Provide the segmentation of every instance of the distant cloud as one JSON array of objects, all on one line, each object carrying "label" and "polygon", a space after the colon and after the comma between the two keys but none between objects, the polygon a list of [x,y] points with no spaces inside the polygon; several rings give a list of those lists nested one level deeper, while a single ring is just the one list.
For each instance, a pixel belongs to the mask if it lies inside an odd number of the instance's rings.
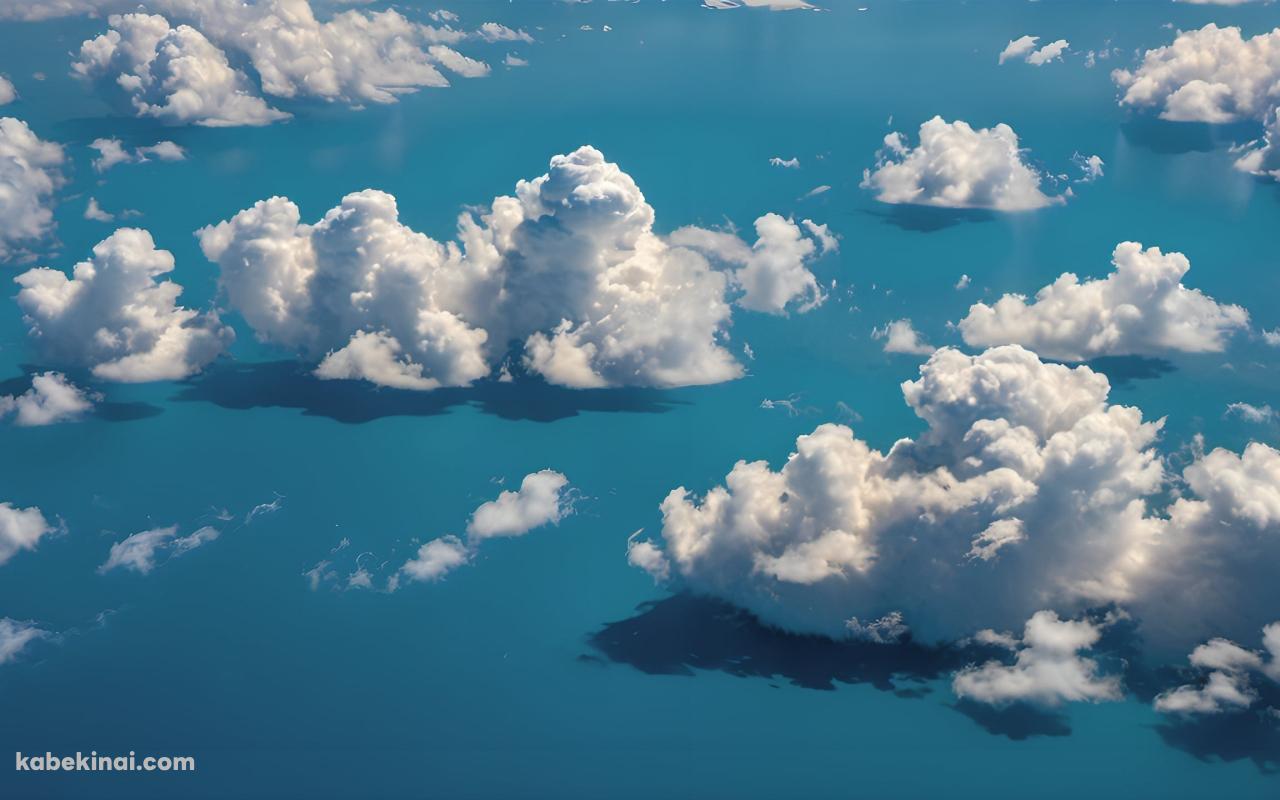
[{"label": "distant cloud", "polygon": [[94,170],[102,173],[119,164],[140,163],[154,159],[164,161],[180,161],[186,159],[186,152],[182,147],[171,141],[165,140],[152,145],[137,147],[131,153],[118,138],[98,138],[89,146],[100,154],[93,162]]},{"label": "distant cloud", "polygon": [[1268,404],[1257,406],[1242,402],[1233,402],[1228,405],[1226,413],[1229,416],[1236,416],[1245,421],[1253,423],[1268,423],[1277,419],[1277,412]]},{"label": "distant cloud", "polygon": [[[1182,685],[1162,693],[1155,698],[1154,706],[1157,711],[1184,715],[1215,714],[1246,709],[1258,702],[1258,695],[1253,686],[1254,675],[1258,674],[1280,682],[1280,621],[1263,627],[1263,646],[1269,656],[1266,660],[1257,652],[1243,648],[1228,639],[1216,638],[1196,647],[1189,656],[1190,665],[1204,676],[1201,683]],[[1279,709],[1270,709],[1273,714],[1280,713]]]},{"label": "distant cloud", "polygon": [[0,502],[0,566],[4,565],[21,550],[34,550],[41,538],[54,532],[54,528],[37,507],[19,508],[8,502]]},{"label": "distant cloud", "polygon": [[65,157],[61,145],[40,139],[23,121],[10,117],[0,118],[0,262],[29,255],[27,247],[48,235],[54,227],[52,207],[54,192],[64,184],[62,169]]},{"label": "distant cloud", "polygon": [[220,531],[211,527],[203,527],[184,537],[177,537],[178,526],[150,529],[132,535],[112,545],[108,559],[97,569],[100,574],[119,568],[145,575],[150,573],[157,565],[157,560],[162,557],[166,559],[176,557],[217,539]]},{"label": "distant cloud", "polygon": [[17,620],[4,616],[0,621],[0,666],[16,660],[19,656],[31,643],[50,636],[48,632],[40,628],[34,622]]},{"label": "distant cloud", "polygon": [[884,352],[891,353],[926,355],[930,354],[937,349],[924,341],[915,329],[910,319],[901,319],[887,324],[882,328],[874,329],[872,335],[874,339],[884,339]]},{"label": "distant cloud", "polygon": [[1039,37],[1025,35],[1010,41],[998,56],[998,63],[1003,64],[1012,59],[1021,59],[1034,66],[1041,66],[1051,61],[1060,59],[1063,52],[1070,46],[1066,39],[1060,39],[1037,49],[1036,47]]},{"label": "distant cloud", "polygon": [[800,163],[798,157],[793,157],[786,159],[777,156],[769,158],[769,163],[773,166],[785,168],[796,169],[800,167]]},{"label": "distant cloud", "polygon": [[16,396],[0,395],[0,420],[14,413],[14,424],[21,426],[41,426],[78,419],[93,407],[94,397],[70,382],[62,374],[55,372],[46,372],[33,376],[30,390]]}]

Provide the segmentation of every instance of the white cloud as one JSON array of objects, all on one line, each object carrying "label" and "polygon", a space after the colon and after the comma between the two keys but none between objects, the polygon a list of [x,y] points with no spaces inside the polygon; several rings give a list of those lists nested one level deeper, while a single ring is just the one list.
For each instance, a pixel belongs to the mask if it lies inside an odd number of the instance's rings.
[{"label": "white cloud", "polygon": [[[1021,641],[1016,645],[1015,663],[1007,665],[998,661],[990,661],[981,666],[970,666],[955,675],[952,686],[958,696],[984,703],[997,704],[1024,702],[1053,706],[1072,701],[1094,702],[1121,699],[1119,680],[1114,677],[1100,675],[1097,662],[1080,654],[1096,645],[1101,635],[1099,626],[1087,620],[1061,620],[1055,612],[1041,610],[1028,619]],[[1012,637],[987,631],[988,637],[1012,641]]]},{"label": "white cloud", "polygon": [[627,540],[626,552],[628,564],[644,571],[652,577],[655,583],[665,583],[670,577],[670,563],[661,549],[650,540],[637,538],[643,529],[633,533]]},{"label": "white cloud", "polygon": [[508,53],[504,59],[504,65],[510,67],[524,67],[529,65],[529,61],[512,53]]},{"label": "white cloud", "polygon": [[727,10],[741,7],[758,8],[764,8],[774,11],[809,10],[816,8],[805,0],[704,0],[703,7],[714,10]]},{"label": "white cloud", "polygon": [[94,169],[100,173],[105,172],[117,164],[142,163],[154,158],[163,161],[180,161],[186,159],[186,152],[182,147],[171,141],[163,140],[152,145],[137,147],[131,153],[118,138],[100,138],[93,141],[89,146],[100,154],[93,162]]},{"label": "white cloud", "polygon": [[1207,672],[1202,683],[1182,685],[1162,693],[1155,698],[1154,707],[1161,712],[1183,714],[1213,714],[1249,708],[1257,701],[1258,696],[1252,685],[1252,673],[1260,673],[1280,681],[1280,621],[1266,626],[1263,630],[1263,645],[1270,655],[1267,661],[1257,652],[1243,648],[1228,639],[1216,638],[1196,647],[1189,656],[1190,664],[1199,671]]},{"label": "white cloud", "polygon": [[1271,111],[1270,118],[1262,138],[1245,148],[1243,155],[1234,163],[1237,169],[1262,177],[1269,177],[1280,181],[1280,109]]},{"label": "white cloud", "polygon": [[45,372],[33,377],[31,389],[18,396],[0,395],[0,420],[11,413],[15,414],[14,423],[20,426],[42,426],[77,419],[93,407],[93,397],[67,380],[64,375],[56,372]]},{"label": "white cloud", "polygon": [[225,53],[213,44],[197,29],[182,24],[173,29],[164,16],[136,13],[110,16],[108,32],[83,43],[77,61],[73,63],[73,72],[81,77],[99,79],[116,84],[126,93],[137,115],[154,117],[170,123],[220,127],[269,124],[290,117],[286,113],[273,109],[257,94],[244,73],[231,67]]},{"label": "white cloud", "polygon": [[496,197],[487,209],[459,216],[457,242],[440,243],[400,223],[394,196],[371,190],[351,194],[314,225],[301,223],[298,206],[284,198],[272,198],[198,233],[204,253],[221,266],[221,281],[231,305],[241,313],[260,338],[322,361],[321,377],[359,378],[410,389],[465,385],[491,374],[513,340],[522,351],[524,367],[553,383],[581,388],[626,385],[673,386],[714,383],[739,377],[742,368],[721,343],[728,331],[730,290],[740,282],[753,305],[765,305],[808,285],[807,272],[790,261],[834,240],[822,227],[801,234],[795,224],[769,215],[756,224],[761,237],[753,248],[726,233],[702,232],[716,254],[743,265],[729,274],[713,269],[705,256],[653,232],[654,212],[632,179],[592,147],[553,158],[548,174],[516,184],[515,196]]},{"label": "white cloud", "polygon": [[424,543],[414,558],[404,564],[401,569],[404,575],[412,580],[421,581],[432,581],[437,580],[458,567],[468,562],[471,556],[470,551],[458,537],[447,536]]},{"label": "white cloud", "polygon": [[53,528],[37,507],[19,508],[5,501],[0,505],[0,565],[4,564],[21,550],[34,550],[41,538],[53,532]]},{"label": "white cloud", "polygon": [[1280,347],[1280,328],[1262,331],[1262,337],[1265,343],[1274,347]]},{"label": "white cloud", "polygon": [[502,491],[495,500],[484,503],[475,510],[467,527],[467,535],[473,542],[496,537],[521,536],[534,528],[549,524],[557,524],[568,509],[564,492],[569,482],[563,474],[550,470],[543,470],[525,476],[518,491]]},{"label": "white cloud", "polygon": [[1061,55],[1069,46],[1069,42],[1064,39],[1059,39],[1043,47],[1027,56],[1026,62],[1034,66],[1041,66],[1055,60],[1061,60]]},{"label": "white cloud", "polygon": [[174,268],[174,257],[167,251],[157,249],[148,231],[123,227],[95,246],[91,258],[76,265],[70,278],[59,270],[37,267],[13,279],[22,287],[16,298],[32,335],[47,358],[57,362],[90,367],[94,375],[105,380],[132,382],[181,379],[197,372],[219,355],[232,336],[232,331],[221,324],[214,312],[201,313],[176,304],[183,287],[171,281],[158,279]]},{"label": "white cloud", "polygon": [[33,622],[16,620],[8,617],[2,617],[0,621],[0,665],[14,661],[28,645],[35,641],[49,636],[48,632],[38,627]]},{"label": "white cloud", "polygon": [[1032,53],[1035,49],[1039,37],[1024,35],[1016,39],[1010,40],[1006,46],[1001,52],[998,57],[998,63],[1003,64],[1008,60],[1022,58]]},{"label": "white cloud", "polygon": [[6,76],[0,75],[0,105],[6,105],[14,101],[19,97],[16,89],[12,83]]},{"label": "white cloud", "polygon": [[1262,120],[1280,101],[1280,28],[1245,39],[1238,27],[1220,27],[1211,23],[1198,30],[1179,32],[1170,45],[1146,51],[1141,64],[1134,70],[1115,69],[1111,77],[1123,91],[1120,104],[1140,108],[1154,108],[1166,120],[1222,123],[1245,119]]},{"label": "white cloud", "polygon": [[218,538],[219,531],[211,527],[203,527],[184,537],[176,537],[178,525],[152,529],[133,534],[111,546],[108,559],[97,569],[100,574],[119,568],[145,575],[150,573],[157,565],[157,560],[163,556],[166,560],[186,553]]},{"label": "white cloud", "polygon": [[523,30],[516,30],[495,22],[485,22],[477,30],[478,35],[486,41],[491,43],[503,41],[519,41],[529,43],[534,41],[533,37]]},{"label": "white cloud", "polygon": [[1051,197],[1040,191],[1041,175],[1023,160],[1017,135],[1008,125],[1001,123],[992,128],[974,129],[965,121],[946,122],[939,116],[920,125],[918,146],[910,147],[903,134],[895,132],[885,137],[885,148],[879,152],[875,170],[864,170],[862,187],[874,190],[879,201],[957,208],[980,208],[1008,211],[1030,210],[1063,201],[1060,197]]},{"label": "white cloud", "polygon": [[1248,327],[1249,313],[1239,306],[1221,304],[1196,289],[1188,289],[1181,282],[1191,265],[1182,253],[1162,253],[1156,246],[1144,250],[1138,242],[1122,242],[1113,250],[1112,262],[1116,270],[1104,278],[1081,281],[1074,273],[1064,273],[1055,282],[1039,290],[1031,303],[1022,295],[1007,294],[991,306],[975,303],[958,326],[966,344],[979,347],[1001,344],[1019,344],[1050,358],[1073,361],[1114,354],[1159,354],[1169,352],[1220,352],[1232,334]]},{"label": "white cloud", "polygon": [[769,159],[769,163],[773,166],[792,169],[798,169],[800,166],[799,158],[795,157],[786,159],[776,156]]},{"label": "white cloud", "polygon": [[58,144],[42,140],[34,134],[25,122],[11,117],[0,118],[0,261],[26,255],[25,246],[46,236],[53,229],[52,194],[65,183],[60,169],[65,159],[63,151]]},{"label": "white cloud", "polygon": [[1082,171],[1082,177],[1077,180],[1081,183],[1090,183],[1103,176],[1104,161],[1097,154],[1086,157],[1078,153],[1073,156],[1073,160]]},{"label": "white cloud", "polygon": [[89,197],[83,216],[86,220],[96,221],[105,223],[113,221],[115,217],[114,214],[105,211],[99,204],[96,198]]},{"label": "white cloud", "polygon": [[1277,414],[1270,405],[1257,406],[1242,402],[1229,403],[1227,410],[1227,416],[1234,415],[1246,421],[1254,423],[1265,423],[1276,419]]},{"label": "white cloud", "polygon": [[884,352],[893,353],[928,355],[934,352],[936,348],[924,341],[915,329],[910,319],[901,319],[889,323],[882,328],[874,329],[872,333],[873,339],[884,339]]}]

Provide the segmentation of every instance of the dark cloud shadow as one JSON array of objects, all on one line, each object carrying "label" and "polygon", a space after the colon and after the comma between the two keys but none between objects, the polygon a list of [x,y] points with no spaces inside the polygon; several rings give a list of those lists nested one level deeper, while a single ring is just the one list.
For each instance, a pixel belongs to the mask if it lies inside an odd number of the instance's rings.
[{"label": "dark cloud shadow", "polygon": [[650,413],[662,413],[680,404],[662,390],[634,388],[578,390],[554,386],[524,375],[511,382],[483,381],[466,388],[446,388],[424,392],[378,387],[363,381],[319,380],[306,366],[294,361],[249,363],[225,362],[213,365],[202,374],[187,380],[172,400],[187,402],[209,402],[225,408],[243,410],[268,407],[300,409],[306,415],[322,416],[344,423],[362,423],[389,416],[432,416],[447,413],[454,407],[468,405],[504,419],[548,422],[574,416],[584,411]]},{"label": "dark cloud shadow", "polygon": [[[103,397],[96,401],[92,410],[87,416],[109,422],[126,422],[150,418],[163,413],[163,408],[144,402],[117,402]],[[19,395],[31,389],[33,375],[47,370],[34,365],[25,364],[21,366],[25,374],[23,376],[0,381],[0,396]],[[71,382],[83,389],[89,382],[87,373],[82,375],[75,371],[63,372]],[[101,396],[101,392],[90,391]]]},{"label": "dark cloud shadow", "polygon": [[1121,132],[1129,143],[1156,153],[1172,155],[1193,152],[1206,152],[1253,140],[1261,135],[1262,129],[1260,125],[1250,121],[1218,125],[1194,122],[1171,122],[1154,117],[1142,116],[1133,118],[1121,124]]},{"label": "dark cloud shadow", "polygon": [[1266,709],[1241,712],[1171,718],[1155,726],[1156,731],[1167,745],[1183,751],[1204,762],[1232,762],[1248,760],[1264,773],[1273,774],[1280,773],[1280,719]]},{"label": "dark cloud shadow", "polygon": [[1004,706],[995,706],[962,699],[948,706],[969,718],[990,734],[1003,736],[1016,741],[1022,741],[1034,736],[1062,737],[1070,735],[1072,731],[1064,714],[1023,703],[1015,703]]},{"label": "dark cloud shadow", "polygon": [[909,641],[893,644],[833,640],[825,637],[792,634],[762,624],[753,615],[717,600],[682,593],[640,605],[635,616],[606,624],[587,641],[599,655],[587,655],[582,658],[629,665],[647,674],[695,676],[697,670],[725,672],[734,676],[785,680],[796,686],[818,690],[834,690],[837,683],[866,684],[915,700],[929,694],[930,688],[924,684],[944,677],[967,664],[988,658],[995,652],[986,648],[930,647]]},{"label": "dark cloud shadow", "polygon": [[964,223],[973,223],[988,222],[995,218],[994,212],[983,209],[965,209],[903,204],[889,205],[887,212],[876,209],[866,209],[864,213],[880,218],[883,222],[909,231],[930,233]]},{"label": "dark cloud shadow", "polygon": [[1151,380],[1176,371],[1175,365],[1164,359],[1134,355],[1124,356],[1103,356],[1084,362],[1084,365],[1107,376],[1113,387],[1121,388],[1130,386],[1135,380]]}]

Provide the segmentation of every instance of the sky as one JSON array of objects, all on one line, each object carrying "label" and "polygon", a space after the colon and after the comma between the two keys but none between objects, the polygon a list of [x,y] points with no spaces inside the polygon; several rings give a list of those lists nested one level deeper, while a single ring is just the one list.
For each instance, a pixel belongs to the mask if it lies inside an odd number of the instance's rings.
[{"label": "sky", "polygon": [[[985,797],[1274,796],[1280,748],[1280,396],[1275,218],[1280,209],[1280,34],[1272,2],[543,2],[434,4],[308,0],[0,1],[0,434],[0,718],[0,748],[16,752],[0,783],[8,797]],[[190,759],[195,769],[74,768],[76,754]]]}]

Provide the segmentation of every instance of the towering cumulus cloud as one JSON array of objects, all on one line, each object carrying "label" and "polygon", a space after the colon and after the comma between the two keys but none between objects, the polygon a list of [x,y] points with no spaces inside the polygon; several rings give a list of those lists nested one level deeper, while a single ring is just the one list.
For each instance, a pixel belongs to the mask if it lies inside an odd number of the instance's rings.
[{"label": "towering cumulus cloud", "polygon": [[1050,358],[1073,361],[1114,354],[1158,354],[1170,351],[1221,352],[1230,334],[1248,328],[1248,313],[1239,306],[1219,304],[1198,290],[1185,288],[1181,282],[1191,266],[1187,258],[1178,252],[1163,253],[1135,242],[1122,242],[1113,251],[1114,272],[1104,278],[1081,282],[1075,274],[1067,273],[1037,292],[1034,302],[1015,294],[1005,295],[992,306],[976,303],[958,326],[966,344],[980,347],[1001,344],[1019,344]]},{"label": "towering cumulus cloud", "polygon": [[1156,109],[1161,117],[1168,120],[1220,123],[1245,119],[1262,120],[1280,101],[1280,28],[1245,39],[1238,27],[1221,28],[1211,23],[1198,30],[1179,32],[1172,44],[1147,51],[1140,65],[1134,70],[1117,70],[1112,73],[1113,80],[1123,91],[1121,105]]},{"label": "towering cumulus cloud", "polygon": [[226,54],[212,43],[198,30],[187,25],[172,28],[164,16],[134,13],[110,16],[108,32],[84,43],[72,71],[85,78],[100,78],[116,84],[125,92],[138,115],[155,117],[171,123],[215,126],[264,125],[290,116],[271,108],[258,96],[244,73],[230,66]]},{"label": "towering cumulus cloud", "polygon": [[1030,210],[1061,201],[1061,197],[1050,197],[1041,190],[1041,175],[1023,160],[1018,138],[1012,128],[1002,123],[990,128],[975,129],[962,120],[949,123],[937,116],[920,125],[918,146],[911,147],[903,134],[895,132],[886,136],[875,168],[864,171],[862,186],[875,191],[878,200],[888,203],[902,203],[955,208],[975,208],[1008,211]]},{"label": "towering cumulus cloud", "polygon": [[63,150],[58,144],[42,140],[23,121],[10,117],[0,118],[0,260],[7,260],[24,254],[24,246],[46,235],[53,227],[51,197],[64,181],[61,170],[64,159]]},{"label": "towering cumulus cloud", "polygon": [[72,277],[51,268],[32,269],[14,279],[21,288],[17,296],[32,335],[46,357],[60,363],[89,367],[99,379],[128,382],[181,379],[198,371],[218,356],[233,335],[229,328],[222,325],[215,314],[198,312],[176,304],[183,287],[171,281],[157,279],[174,269],[173,255],[157,248],[146,230],[123,228],[93,247],[93,257],[74,266]]},{"label": "towering cumulus cloud", "polygon": [[[400,223],[394,197],[371,189],[349,195],[314,225],[302,223],[295,203],[274,197],[198,233],[205,254],[220,265],[226,296],[260,337],[319,361],[317,375],[415,389],[466,385],[493,372],[514,345],[526,368],[557,384],[580,388],[625,385],[671,386],[712,383],[737,377],[742,369],[723,346],[735,293],[744,305],[780,312],[790,300],[806,308],[816,300],[816,282],[803,265],[819,250],[834,246],[823,226],[798,226],[773,214],[756,221],[760,239],[752,246],[727,233],[688,230],[669,241],[653,231],[654,213],[633,180],[592,147],[553,158],[548,174],[517,184],[515,196],[497,197],[484,213],[460,215],[457,242],[440,243]],[[717,271],[702,251],[731,267]]]},{"label": "towering cumulus cloud", "polygon": [[[651,574],[668,566],[689,588],[729,600],[791,630],[842,636],[855,629],[850,618],[883,619],[899,611],[915,636],[928,640],[955,639],[985,626],[1008,630],[1046,608],[1063,612],[1116,602],[1135,612],[1154,643],[1180,646],[1218,625],[1259,625],[1275,612],[1267,607],[1267,567],[1280,553],[1280,452],[1257,443],[1240,456],[1219,450],[1195,461],[1182,475],[1188,490],[1163,516],[1151,514],[1147,502],[1168,485],[1163,463],[1153,447],[1162,423],[1145,421],[1139,409],[1108,404],[1109,382],[1087,368],[1046,364],[1022,348],[1006,345],[973,357],[950,349],[938,350],[921,369],[920,379],[903,384],[904,397],[927,428],[917,439],[900,439],[887,453],[875,450],[844,426],[825,424],[797,440],[796,450],[777,471],[763,461],[736,463],[723,485],[698,498],[680,486],[662,502],[664,559],[646,551]],[[1053,650],[1053,658],[1070,656],[1077,648]]]}]

